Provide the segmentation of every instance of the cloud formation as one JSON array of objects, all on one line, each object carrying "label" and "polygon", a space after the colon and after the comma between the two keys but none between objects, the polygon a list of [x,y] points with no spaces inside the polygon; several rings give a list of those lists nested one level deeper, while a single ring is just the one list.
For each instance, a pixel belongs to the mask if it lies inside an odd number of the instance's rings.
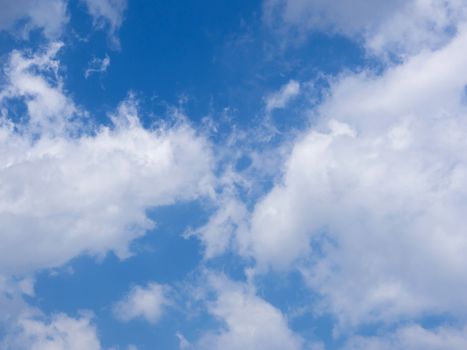
[{"label": "cloud formation", "polygon": [[59,42],[54,42],[49,45],[48,49],[44,52],[27,56],[16,50],[11,53],[9,61],[4,70],[5,83],[0,92],[0,105],[2,109],[2,114],[5,120],[11,119],[10,103],[20,100],[24,103],[27,109],[27,114],[19,117],[19,119],[26,119],[27,123],[18,123],[17,128],[22,128],[24,132],[47,134],[59,134],[64,133],[75,127],[70,121],[73,116],[78,113],[78,109],[70,98],[66,95],[59,73],[59,62],[56,57],[63,44]]},{"label": "cloud formation", "polygon": [[[50,43],[45,51],[14,50],[7,58],[0,85],[0,307],[1,349],[102,349],[92,316],[45,315],[27,305],[25,296],[34,298],[34,274],[39,270],[58,267],[83,254],[100,258],[111,252],[123,259],[131,255],[131,242],[157,227],[149,213],[153,208],[206,197],[212,198],[210,215],[203,226],[186,231],[204,244],[204,258],[187,279],[205,270],[208,277],[192,296],[184,290],[176,296],[186,298],[176,308],[185,313],[194,303],[211,329],[176,334],[183,349],[324,349],[324,343],[310,344],[293,330],[287,313],[261,297],[254,284],[264,277],[300,272],[299,286],[314,296],[312,305],[299,305],[317,315],[331,315],[337,347],[344,349],[462,349],[466,348],[467,238],[465,233],[467,205],[467,36],[465,0],[352,1],[334,0],[264,0],[264,19],[287,40],[316,31],[345,36],[361,44],[378,64],[378,72],[369,68],[329,78],[329,87],[318,107],[313,100],[310,127],[279,139],[288,141],[276,147],[268,129],[275,126],[271,116],[277,109],[286,109],[311,83],[292,79],[264,99],[257,114],[265,123],[245,131],[237,124],[213,137],[216,148],[185,119],[148,128],[139,115],[138,102],[131,94],[112,111],[96,119],[72,99],[64,84],[59,58],[63,44],[52,40],[60,36],[69,18],[65,0],[19,0],[17,8],[1,0],[0,29],[25,35],[38,28]],[[170,308],[174,288],[151,281],[132,287],[111,309],[116,318],[126,323],[139,318],[156,325]],[[81,0],[93,19],[94,28],[106,30],[116,48],[127,5],[125,0]],[[108,56],[91,61],[89,69],[79,68],[85,76],[106,71],[111,61]],[[428,315],[439,321],[435,327],[423,322]],[[287,68],[302,72],[298,58]],[[228,270],[233,276],[219,275],[218,269]],[[185,289],[187,280],[173,282]]]},{"label": "cloud formation", "polygon": [[284,176],[268,195],[257,204],[251,220],[251,229],[238,237],[245,253],[255,258],[260,269],[268,267],[281,270],[298,269],[302,271],[310,287],[323,296],[325,309],[338,317],[345,327],[376,321],[392,322],[402,317],[414,318],[439,313],[463,314],[467,284],[464,272],[467,267],[465,225],[467,174],[466,142],[467,126],[465,97],[467,34],[464,28],[448,45],[438,50],[424,52],[409,59],[403,64],[389,68],[381,75],[374,75],[370,72],[348,75],[333,83],[329,97],[318,110],[320,119],[314,127],[300,136],[284,166]]},{"label": "cloud formation", "polygon": [[[140,123],[135,102],[125,100],[111,117],[111,125],[89,128],[69,119],[69,114],[76,109],[73,103],[65,94],[59,83],[51,84],[41,71],[56,66],[52,56],[56,49],[47,51],[44,55],[26,58],[16,51],[11,57],[8,71],[9,83],[0,94],[3,98],[3,117],[0,129],[0,198],[0,273],[26,273],[42,268],[58,266],[81,254],[101,256],[112,250],[121,257],[129,256],[128,243],[155,226],[146,214],[146,209],[172,204],[179,200],[190,200],[209,193],[211,189],[211,153],[208,143],[184,122],[151,130],[145,129]],[[29,114],[27,121],[9,118],[8,102],[12,99],[25,102]]]},{"label": "cloud formation", "polygon": [[300,83],[294,80],[290,80],[289,82],[281,87],[280,90],[267,96],[265,103],[266,105],[266,112],[270,112],[276,109],[280,109],[285,107],[288,103],[300,93]]},{"label": "cloud formation", "polygon": [[465,2],[457,0],[447,0],[373,1],[359,0],[350,2],[341,0],[264,0],[264,16],[269,25],[287,31],[292,30],[296,33],[305,34],[311,31],[328,31],[363,40],[365,47],[374,53],[384,55],[389,52],[404,55],[416,53],[425,48],[433,48],[438,47],[450,39],[465,19],[467,8]]},{"label": "cloud formation", "polygon": [[[41,29],[46,37],[50,39],[57,39],[61,35],[64,28],[68,21],[67,0],[19,0],[15,1],[5,0],[0,0],[0,30],[6,30],[26,37],[32,29]],[[19,23],[20,21],[25,21],[21,26]]]},{"label": "cloud formation", "polygon": [[85,349],[92,350],[101,350],[102,348],[98,338],[95,326],[92,324],[90,316],[84,316],[77,318],[72,318],[62,314],[57,314],[48,321],[44,321],[39,318],[31,316],[24,316],[19,319],[9,334],[0,341],[0,347],[4,349],[27,350],[45,350],[60,349],[79,350]]},{"label": "cloud formation", "polygon": [[107,30],[111,43],[118,48],[120,44],[117,34],[124,20],[124,13],[127,7],[127,0],[80,0],[85,4],[90,15],[92,16],[94,25],[97,29],[103,29]]},{"label": "cloud formation", "polygon": [[110,59],[108,55],[105,55],[102,59],[96,58],[95,58],[89,63],[88,67],[85,71],[84,75],[86,79],[90,77],[93,74],[97,74],[106,72],[110,64]]},{"label": "cloud formation", "polygon": [[158,322],[162,315],[166,306],[168,306],[171,302],[168,295],[170,289],[166,286],[158,284],[154,282],[150,282],[145,286],[134,286],[124,298],[114,305],[114,315],[120,320],[126,322],[139,318],[145,319],[149,323],[154,323]]},{"label": "cloud formation", "polygon": [[407,349],[414,350],[460,350],[467,347],[467,331],[464,329],[458,329],[450,327],[442,327],[431,330],[425,329],[417,325],[411,325],[402,327],[393,333],[389,333],[381,337],[354,337],[344,346],[344,350],[358,350],[362,349],[373,350],[403,350]]},{"label": "cloud formation", "polygon": [[281,349],[300,350],[304,344],[303,340],[289,329],[286,320],[280,311],[256,295],[251,287],[230,281],[222,276],[210,275],[210,283],[216,294],[216,299],[208,306],[208,311],[225,325],[222,330],[204,335],[194,348],[203,350],[216,349],[234,350],[241,349],[247,350],[262,349]]}]

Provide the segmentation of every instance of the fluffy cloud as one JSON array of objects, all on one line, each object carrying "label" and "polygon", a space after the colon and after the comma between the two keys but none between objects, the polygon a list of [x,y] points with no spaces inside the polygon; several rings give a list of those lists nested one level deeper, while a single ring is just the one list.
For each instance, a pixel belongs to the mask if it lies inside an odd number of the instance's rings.
[{"label": "fluffy cloud", "polygon": [[[10,111],[9,109],[10,103],[19,100],[25,103],[27,110],[27,116],[21,116],[22,119],[28,118],[26,126],[29,131],[35,133],[50,133],[54,134],[66,132],[66,128],[75,127],[69,121],[78,111],[72,100],[66,96],[59,74],[59,61],[55,58],[62,46],[62,43],[55,42],[43,53],[26,56],[18,51],[13,51],[8,63],[4,69],[5,84],[0,92],[0,104],[4,118],[9,118]],[[16,126],[25,129],[21,124]]]},{"label": "fluffy cloud", "polygon": [[92,16],[95,27],[99,29],[107,29],[109,37],[114,45],[119,46],[119,41],[117,37],[117,32],[122,24],[124,19],[124,15],[127,5],[127,0],[81,0],[86,5],[90,15]]},{"label": "fluffy cloud", "polygon": [[151,323],[156,323],[161,317],[166,306],[170,304],[170,301],[168,295],[169,291],[168,287],[152,282],[145,286],[137,286],[133,287],[125,298],[117,303],[114,307],[115,316],[120,320],[126,322],[138,318],[142,318]]},{"label": "fluffy cloud", "polygon": [[363,39],[367,48],[376,53],[381,54],[389,51],[402,54],[413,53],[427,47],[437,47],[451,37],[465,16],[467,8],[465,2],[458,0],[443,0],[375,1],[359,0],[350,2],[343,0],[264,0],[265,17],[270,24],[285,29],[293,29],[301,33],[316,30],[329,30],[349,36]]},{"label": "fluffy cloud", "polygon": [[209,307],[209,312],[225,324],[225,328],[217,332],[206,334],[195,347],[203,350],[212,349],[238,350],[269,349],[302,349],[303,341],[288,328],[287,322],[281,312],[265,301],[255,295],[254,291],[247,286],[229,281],[225,277],[211,276],[211,282],[217,296],[215,301]]},{"label": "fluffy cloud", "polygon": [[[113,116],[111,125],[88,129],[71,121],[69,115],[75,108],[58,83],[51,84],[43,71],[56,66],[50,49],[45,55],[26,58],[19,53],[13,53],[7,71],[8,83],[0,94],[3,114],[0,130],[0,273],[26,273],[42,268],[57,266],[82,253],[101,256],[112,249],[121,257],[128,256],[128,243],[155,226],[145,213],[148,208],[171,204],[179,200],[190,200],[210,192],[211,151],[206,141],[184,122],[152,130],[145,129],[140,124],[135,103],[131,101],[124,102]],[[9,117],[9,102],[14,98],[24,101],[28,109],[28,120],[15,120]]]},{"label": "fluffy cloud", "polygon": [[[62,32],[64,25],[68,22],[67,7],[67,2],[64,0],[19,0],[15,1],[7,0],[0,0],[0,30],[5,30],[22,33],[26,35],[30,30],[38,28],[43,30],[45,36],[52,39],[58,37]],[[25,25],[18,27],[18,21],[26,21]]]},{"label": "fluffy cloud", "polygon": [[100,350],[101,346],[95,328],[92,324],[89,316],[83,316],[79,318],[71,318],[63,314],[58,314],[49,321],[44,321],[39,318],[31,316],[24,316],[20,318],[14,326],[10,326],[14,329],[4,339],[0,341],[0,347],[4,349],[27,350],[80,350],[84,349],[95,350]]},{"label": "fluffy cloud", "polygon": [[171,204],[178,200],[188,200],[207,192],[210,163],[209,149],[204,141],[188,126],[182,125],[172,129],[149,131],[140,126],[135,116],[120,114],[119,118],[134,117],[129,125],[99,129],[95,135],[71,139],[60,137],[32,140],[17,134],[8,127],[0,128],[1,163],[5,165],[0,169],[1,186],[0,217],[2,235],[1,239],[0,270],[5,271],[29,271],[36,268],[57,266],[82,253],[101,255],[112,249],[123,258],[128,254],[127,246],[130,241],[154,226],[146,215],[146,209],[157,206]]},{"label": "fluffy cloud", "polygon": [[234,197],[231,194],[230,196],[226,196],[218,200],[218,208],[215,213],[212,214],[209,220],[206,224],[192,232],[189,232],[188,236],[195,235],[203,242],[205,248],[204,257],[207,259],[222,255],[228,249],[234,238],[236,231],[244,229],[247,218],[247,211],[244,204]]},{"label": "fluffy cloud", "polygon": [[251,220],[251,230],[239,235],[240,243],[246,253],[255,257],[259,268],[268,266],[279,269],[300,268],[312,288],[323,296],[327,310],[337,315],[343,324],[357,324],[374,321],[390,321],[402,317],[416,317],[428,313],[449,312],[456,316],[465,309],[467,259],[464,252],[467,248],[466,222],[467,198],[467,140],[467,107],[465,102],[467,31],[462,29],[448,45],[439,50],[421,53],[403,64],[389,69],[380,76],[363,73],[346,77],[334,83],[329,97],[318,111],[321,118],[314,128],[300,137],[285,165],[283,178],[264,199],[257,204]]}]

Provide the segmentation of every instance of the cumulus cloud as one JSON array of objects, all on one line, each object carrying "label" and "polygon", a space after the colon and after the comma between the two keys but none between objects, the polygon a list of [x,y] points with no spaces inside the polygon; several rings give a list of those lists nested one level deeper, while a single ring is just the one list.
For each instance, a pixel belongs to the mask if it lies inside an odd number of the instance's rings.
[{"label": "cumulus cloud", "polygon": [[117,47],[120,45],[118,40],[117,33],[124,20],[124,13],[127,7],[127,0],[81,0],[86,6],[90,15],[92,16],[95,27],[99,29],[107,29],[109,37],[112,43]]},{"label": "cumulus cloud", "polygon": [[146,321],[154,324],[159,321],[165,309],[171,302],[169,296],[169,287],[152,282],[147,284],[147,286],[134,286],[125,297],[114,306],[114,314],[119,320],[127,322],[139,318],[145,319]]},{"label": "cumulus cloud", "polygon": [[[82,253],[101,255],[112,249],[122,258],[128,255],[127,243],[153,227],[153,223],[145,214],[147,208],[171,204],[178,200],[188,200],[207,192],[210,162],[208,145],[189,127],[184,124],[173,129],[149,131],[141,127],[134,115],[133,124],[99,129],[95,136],[85,136],[75,139],[42,137],[38,140],[25,139],[7,127],[0,129],[0,146],[3,167],[0,171],[2,200],[0,205],[1,239],[0,270],[29,270],[37,268],[57,266]],[[132,117],[120,114],[119,118]]]},{"label": "cumulus cloud", "polygon": [[[81,254],[101,256],[112,250],[121,257],[129,256],[128,243],[155,226],[146,214],[147,209],[163,205],[169,205],[179,200],[190,200],[210,192],[211,153],[208,143],[184,122],[151,130],[144,128],[140,123],[135,102],[130,99],[122,103],[111,118],[111,125],[86,129],[69,120],[68,114],[74,110],[73,103],[65,94],[60,84],[50,82],[54,75],[46,77],[41,70],[56,67],[50,50],[43,55],[25,59],[19,52],[13,54],[7,70],[9,82],[1,92],[3,117],[0,128],[0,273],[27,273],[42,268],[58,266]],[[24,102],[29,112],[27,121],[9,117],[9,101],[14,98]]]},{"label": "cumulus cloud", "polygon": [[[46,37],[50,39],[55,39],[60,36],[66,23],[68,22],[67,3],[65,0],[19,0],[15,1],[7,0],[0,0],[0,30],[6,30],[15,33],[26,35],[33,29],[41,29]],[[21,20],[23,25],[18,25]]]},{"label": "cumulus cloud", "polygon": [[320,121],[298,139],[284,167],[284,176],[268,195],[257,204],[251,220],[251,230],[237,237],[244,253],[256,258],[258,268],[267,267],[278,269],[300,268],[311,288],[323,296],[325,309],[338,317],[343,324],[352,325],[375,321],[389,322],[402,317],[416,317],[432,313],[448,312],[454,315],[464,314],[467,282],[464,272],[467,268],[466,247],[467,160],[466,156],[467,108],[465,103],[467,31],[463,30],[446,46],[433,52],[425,52],[408,60],[404,64],[390,68],[378,77],[369,73],[349,75],[335,82],[328,98],[319,109]]},{"label": "cumulus cloud", "polygon": [[285,107],[290,101],[300,93],[300,83],[294,80],[290,80],[289,82],[280,88],[280,90],[267,96],[265,103],[267,112],[270,112],[276,109],[280,109]]},{"label": "cumulus cloud", "polygon": [[230,281],[221,276],[211,276],[210,282],[216,294],[216,300],[209,305],[208,312],[224,323],[223,329],[217,332],[208,333],[195,345],[195,349],[223,349],[227,350],[282,349],[302,349],[303,340],[289,329],[286,320],[279,310],[255,295],[255,293],[250,287]]},{"label": "cumulus cloud", "polygon": [[264,0],[264,7],[265,18],[271,26],[276,26],[287,31],[291,29],[302,34],[311,31],[323,30],[336,32],[353,38],[362,39],[368,49],[377,54],[386,54],[388,50],[393,53],[404,55],[417,52],[425,48],[436,48],[451,37],[465,18],[467,8],[465,2],[458,0],[415,0],[375,1],[359,0],[350,2],[339,0]]},{"label": "cumulus cloud", "polygon": [[102,349],[97,334],[95,326],[92,324],[90,316],[84,316],[77,318],[72,318],[63,314],[59,314],[54,316],[48,321],[29,315],[22,316],[13,327],[12,332],[6,335],[4,339],[0,341],[0,345],[1,349],[30,350],[80,350],[85,349],[94,350],[98,350]]}]

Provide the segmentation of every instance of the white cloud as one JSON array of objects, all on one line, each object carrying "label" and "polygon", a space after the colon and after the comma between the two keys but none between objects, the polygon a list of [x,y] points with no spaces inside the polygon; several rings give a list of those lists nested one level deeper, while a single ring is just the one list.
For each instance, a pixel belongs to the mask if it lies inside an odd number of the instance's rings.
[{"label": "white cloud", "polygon": [[125,297],[114,306],[114,311],[115,315],[119,320],[127,322],[139,318],[145,319],[146,321],[154,324],[158,322],[162,315],[165,309],[171,302],[168,295],[169,293],[169,287],[152,282],[147,284],[147,286],[134,286]]},{"label": "white cloud", "polygon": [[[68,21],[67,4],[65,0],[0,0],[0,30],[7,30],[16,33],[27,35],[30,30],[38,28],[42,29],[45,36],[50,39],[56,39],[61,35],[64,27]],[[18,27],[18,21],[26,21],[24,25]]]},{"label": "white cloud", "polygon": [[1,349],[30,350],[98,350],[102,349],[96,333],[96,329],[89,316],[83,316],[79,318],[72,318],[62,314],[57,314],[48,322],[44,321],[39,318],[28,315],[22,316],[13,327],[13,331],[0,341],[0,345]]},{"label": "white cloud", "polygon": [[400,65],[389,69],[380,76],[368,74],[349,75],[335,83],[326,102],[319,108],[320,122],[300,137],[284,167],[284,177],[256,207],[251,220],[251,229],[238,236],[244,253],[255,256],[259,269],[267,266],[279,269],[301,268],[311,288],[324,297],[326,310],[335,314],[344,326],[374,321],[389,321],[404,317],[416,317],[430,313],[447,312],[453,315],[465,314],[467,283],[465,272],[467,268],[467,238],[465,234],[467,202],[467,140],[467,107],[465,103],[467,31],[463,29],[446,47],[434,52],[425,52]]},{"label": "white cloud", "polygon": [[287,30],[292,29],[301,33],[316,30],[332,31],[355,38],[363,39],[365,46],[373,52],[379,54],[386,54],[387,50],[404,55],[417,52],[425,48],[433,48],[440,45],[450,38],[466,15],[467,6],[463,0],[412,0],[376,1],[358,0],[349,2],[344,0],[264,0],[264,7],[265,17],[269,24]]},{"label": "white cloud", "polygon": [[345,350],[358,350],[362,349],[371,350],[404,350],[408,349],[413,350],[462,350],[467,348],[467,330],[443,327],[432,330],[425,329],[417,325],[411,325],[400,328],[395,332],[380,336],[370,337],[353,337],[344,347]]},{"label": "white cloud", "polygon": [[[135,103],[130,100],[122,103],[112,118],[111,125],[88,129],[70,120],[69,114],[76,109],[54,77],[57,69],[53,54],[57,50],[53,49],[45,54],[26,58],[17,52],[12,55],[7,72],[10,83],[0,92],[3,114],[0,129],[0,274],[27,273],[43,268],[59,266],[80,254],[102,256],[111,250],[121,257],[129,256],[128,243],[155,226],[146,214],[147,209],[163,205],[169,205],[181,200],[191,200],[211,192],[211,150],[205,139],[197,134],[194,129],[182,121],[173,126],[165,126],[152,130],[146,129],[140,124]],[[16,98],[27,103],[29,121],[12,120],[9,115],[9,101]]]},{"label": "white cloud", "polygon": [[27,127],[29,131],[43,133],[50,132],[54,134],[64,132],[67,126],[71,126],[69,122],[73,115],[78,112],[76,107],[71,99],[65,95],[59,73],[59,61],[55,58],[63,44],[60,43],[52,43],[44,53],[27,56],[18,51],[13,51],[10,57],[9,61],[4,70],[6,78],[6,84],[0,92],[0,105],[3,110],[3,114],[7,114],[9,104],[12,99],[21,99],[26,105],[29,119]]},{"label": "white cloud", "polygon": [[[21,37],[26,38],[32,30],[40,29],[43,33],[45,37],[51,40],[55,40],[61,37],[65,28],[69,21],[68,6],[68,0],[0,0],[0,30],[7,31]],[[87,9],[93,20],[93,24],[96,29],[105,29],[108,33],[110,41],[116,47],[120,46],[117,34],[124,20],[124,13],[127,7],[127,0],[80,0],[85,4]]]},{"label": "white cloud", "polygon": [[285,107],[290,101],[300,93],[300,83],[294,80],[290,80],[289,82],[280,88],[280,90],[267,96],[265,103],[266,105],[266,112],[270,112],[276,109],[281,109]]},{"label": "white cloud", "polygon": [[181,350],[192,349],[192,344],[179,332],[177,332],[176,335],[177,339],[178,337],[179,345],[179,349]]},{"label": "white cloud", "polygon": [[95,73],[102,73],[106,72],[110,64],[110,59],[108,55],[106,55],[103,59],[95,58],[89,63],[88,67],[85,71],[85,77],[86,79],[91,75]]},{"label": "white cloud", "polygon": [[293,333],[288,327],[287,322],[281,312],[265,301],[255,295],[254,291],[247,286],[229,281],[225,277],[211,276],[210,281],[217,296],[215,301],[210,304],[208,311],[226,325],[222,330],[206,334],[195,347],[203,350],[214,349],[235,350],[280,349],[297,350],[302,348],[303,342],[301,338]]},{"label": "white cloud", "polygon": [[117,33],[124,20],[124,13],[127,7],[127,0],[80,0],[86,4],[89,13],[93,18],[94,26],[99,29],[106,29],[108,32],[110,40],[115,46],[119,47],[119,41],[117,35]]},{"label": "white cloud", "polygon": [[232,240],[233,240],[237,230],[242,229],[246,223],[247,215],[245,205],[233,196],[226,196],[217,200],[218,208],[210,217],[209,220],[204,226],[200,227],[194,231],[188,233],[188,236],[195,235],[203,242],[205,248],[204,257],[207,259],[213,258],[222,254],[228,249]]},{"label": "white cloud", "polygon": [[42,137],[38,140],[30,140],[18,135],[6,127],[0,129],[0,156],[3,166],[0,170],[0,194],[0,226],[3,233],[0,239],[0,270],[30,270],[38,268],[57,266],[80,254],[101,255],[112,249],[122,258],[128,255],[127,243],[154,226],[145,213],[147,208],[171,204],[178,200],[189,200],[209,191],[210,152],[207,145],[190,127],[183,125],[170,129],[151,131],[143,129],[135,116],[135,125],[99,129],[95,136],[85,136],[75,139]]},{"label": "white cloud", "polygon": [[[14,278],[10,278],[0,275],[0,331],[4,331],[4,329],[15,323],[19,315],[29,311],[29,308],[23,298],[24,294],[30,297],[34,296],[33,280],[30,278],[20,279]],[[1,346],[1,336],[0,339],[0,348],[3,349]]]}]

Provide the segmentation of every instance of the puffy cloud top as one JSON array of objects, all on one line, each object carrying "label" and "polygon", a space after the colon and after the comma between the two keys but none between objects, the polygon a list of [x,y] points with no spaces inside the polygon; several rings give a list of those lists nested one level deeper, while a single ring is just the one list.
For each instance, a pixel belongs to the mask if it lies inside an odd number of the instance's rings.
[{"label": "puffy cloud top", "polygon": [[90,131],[70,119],[70,113],[76,109],[59,84],[50,84],[41,71],[54,66],[55,48],[41,56],[26,58],[19,53],[12,54],[8,71],[9,82],[0,95],[4,104],[13,98],[25,101],[29,112],[29,120],[17,122],[9,118],[7,108],[0,127],[0,232],[0,273],[29,272],[41,268],[57,266],[80,254],[102,255],[111,250],[121,257],[129,256],[128,243],[155,225],[146,215],[147,209],[163,205],[169,205],[178,200],[190,200],[210,193],[212,158],[209,144],[186,123],[150,130],[143,128],[139,121],[135,103],[128,101],[122,103],[112,119],[113,125],[94,128]]}]

